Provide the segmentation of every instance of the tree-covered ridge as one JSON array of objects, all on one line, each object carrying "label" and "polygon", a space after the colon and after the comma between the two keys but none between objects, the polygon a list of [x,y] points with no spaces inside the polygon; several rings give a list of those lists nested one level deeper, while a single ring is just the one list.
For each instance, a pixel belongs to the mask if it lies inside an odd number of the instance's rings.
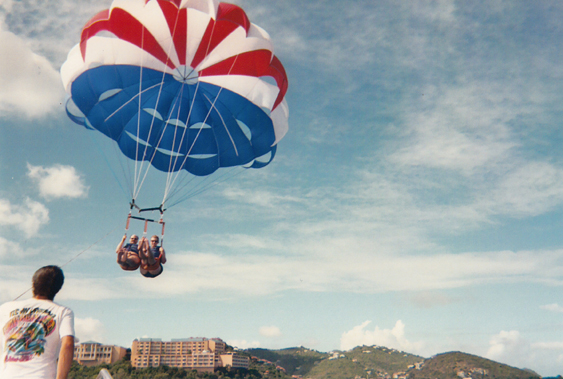
[{"label": "tree-covered ridge", "polygon": [[288,375],[305,375],[308,373],[317,365],[322,361],[327,359],[331,356],[329,354],[320,352],[302,347],[296,347],[278,350],[258,349],[250,349],[246,350],[252,357],[259,359],[259,363],[265,364],[269,364],[282,367]]},{"label": "tree-covered ridge", "polygon": [[330,353],[322,353],[304,348],[295,348],[279,350],[253,349],[247,350],[251,355],[268,360],[275,364],[283,367],[289,375],[297,375],[304,378],[317,379],[330,379],[363,378],[392,377],[394,373],[407,371],[409,367],[422,362],[424,358],[393,349],[379,346],[363,346],[347,351],[334,351]]},{"label": "tree-covered ridge", "polygon": [[473,355],[459,352],[448,352],[450,353],[439,354],[425,361],[419,370],[410,370],[408,373],[408,379],[424,379],[428,378],[445,379],[458,379],[462,378],[483,379],[540,379],[541,376],[529,370],[525,370],[516,368]]},{"label": "tree-covered ridge", "polygon": [[236,379],[262,379],[264,378],[285,379],[291,378],[282,371],[275,368],[275,366],[266,365],[256,362],[256,360],[252,361],[248,370],[243,369],[221,368],[212,373],[201,373],[194,370],[188,370],[165,366],[150,368],[136,369],[132,367],[129,360],[125,359],[121,361],[110,365],[104,364],[91,367],[82,366],[74,361],[67,379],[96,379],[100,371],[105,368],[112,375],[113,379],[225,379],[229,378]]},{"label": "tree-covered ridge", "polygon": [[427,359],[419,356],[380,346],[363,346],[347,351],[334,351],[330,353],[324,353],[302,347],[278,350],[252,349],[236,352],[251,357],[249,370],[228,368],[221,368],[213,373],[202,373],[164,366],[154,368],[136,369],[132,367],[127,359],[112,365],[102,365],[94,367],[86,367],[73,363],[69,379],[95,379],[102,368],[106,368],[114,379],[159,379],[163,378],[200,379],[288,379],[293,376],[305,379],[390,379],[394,378],[421,379],[462,379],[466,378],[479,379],[541,379],[539,375],[531,371],[516,368],[473,355],[457,352],[443,353]]},{"label": "tree-covered ridge", "polygon": [[267,360],[276,365],[284,367],[288,375],[296,375],[304,379],[388,379],[395,378],[422,379],[461,379],[465,378],[480,379],[488,378],[499,379],[540,379],[539,375],[529,370],[520,369],[469,354],[455,352],[440,354],[428,359],[401,351],[380,346],[361,346],[348,351],[334,351],[330,353],[321,353],[303,348],[296,348],[280,350],[252,349],[247,351],[252,355]]}]

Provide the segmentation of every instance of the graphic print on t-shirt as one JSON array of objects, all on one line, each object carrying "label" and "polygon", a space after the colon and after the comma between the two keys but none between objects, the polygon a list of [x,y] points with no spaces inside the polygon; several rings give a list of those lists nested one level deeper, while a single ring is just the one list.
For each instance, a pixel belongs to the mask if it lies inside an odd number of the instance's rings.
[{"label": "graphic print on t-shirt", "polygon": [[5,338],[6,362],[26,362],[44,353],[45,349],[46,337],[54,331],[56,324],[55,317],[50,311],[39,308],[25,308],[13,310],[10,314],[10,320],[4,325],[3,330]]}]

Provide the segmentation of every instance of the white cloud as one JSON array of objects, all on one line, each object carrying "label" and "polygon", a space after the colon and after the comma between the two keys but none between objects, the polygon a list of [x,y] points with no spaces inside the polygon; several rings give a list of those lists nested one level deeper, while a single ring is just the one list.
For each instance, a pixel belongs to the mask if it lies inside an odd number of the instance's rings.
[{"label": "white cloud", "polygon": [[29,267],[21,266],[16,264],[8,265],[0,265],[0,271],[3,273],[0,282],[0,303],[14,300],[19,297],[23,299],[31,297],[31,278],[34,272],[34,270]]},{"label": "white cloud", "polygon": [[8,200],[0,199],[0,225],[13,226],[25,233],[28,238],[32,237],[38,233],[40,227],[49,222],[49,211],[44,205],[28,198],[23,205],[12,205]]},{"label": "white cloud", "polygon": [[75,168],[71,166],[55,165],[56,166],[46,168],[41,166],[34,166],[28,163],[28,176],[38,184],[41,196],[48,199],[55,198],[61,198],[65,197],[74,198],[86,197],[89,187],[86,186],[81,176],[77,173]]},{"label": "white cloud", "polygon": [[130,282],[129,278],[116,278],[111,282],[98,279],[87,278],[65,277],[65,284],[58,295],[57,299],[64,300],[75,300],[96,301],[110,299],[115,299],[133,297],[138,294],[134,286],[129,284]]},{"label": "white cloud", "polygon": [[549,350],[559,350],[563,352],[563,341],[557,341],[555,342],[543,342],[533,343],[532,346],[533,348]]},{"label": "white cloud", "polygon": [[252,341],[252,342],[244,340],[229,340],[225,342],[230,346],[235,347],[240,349],[259,348],[261,345],[259,341]]},{"label": "white cloud", "polygon": [[406,339],[405,334],[405,326],[401,320],[398,320],[392,329],[380,329],[377,325],[373,331],[365,329],[372,321],[367,321],[342,334],[340,346],[340,350],[348,350],[357,346],[368,345],[368,346],[375,345],[383,346],[415,354],[419,353],[423,347],[423,342],[411,342]]},{"label": "white cloud", "polygon": [[498,184],[492,190],[487,200],[483,200],[483,205],[501,214],[507,214],[519,217],[526,216],[536,216],[552,209],[563,201],[563,169],[554,166],[546,162],[528,162],[515,167],[509,172],[498,180]]},{"label": "white cloud", "polygon": [[[0,9],[2,9],[6,11],[8,14],[11,10],[13,5],[13,0],[0,0]],[[0,21],[0,27],[1,25],[1,19]]]},{"label": "white cloud", "polygon": [[516,367],[525,368],[543,367],[543,369],[553,375],[560,370],[563,353],[563,341],[545,342],[538,342],[532,343],[525,338],[519,331],[514,330],[510,331],[503,331],[491,337],[489,342],[490,346],[485,356],[490,359]]},{"label": "white cloud", "polygon": [[546,310],[554,312],[563,313],[563,307],[556,303],[552,303],[554,304],[550,304],[542,306],[539,308]]},{"label": "white cloud", "polygon": [[[23,40],[11,32],[2,30],[2,23],[0,19],[0,54],[3,58],[0,62],[0,112],[4,114],[13,113],[22,114],[32,118],[38,118],[56,109],[63,102],[64,94],[58,73],[47,59],[36,54],[28,48]],[[5,7],[10,7],[11,2],[1,4]]]},{"label": "white cloud", "polygon": [[10,259],[11,260],[16,257],[23,255],[24,251],[18,243],[10,241],[2,237],[0,237],[0,259],[4,258],[5,257],[9,257]]},{"label": "white cloud", "polygon": [[262,207],[276,208],[277,209],[281,203],[286,203],[290,202],[297,203],[301,203],[304,201],[296,196],[284,195],[263,190],[249,190],[248,188],[244,190],[232,187],[228,187],[223,193],[227,198],[239,201],[244,201],[250,204]]},{"label": "white cloud", "polygon": [[[92,292],[97,298],[136,297],[158,297],[197,293],[204,291],[210,296],[225,298],[245,296],[264,296],[290,290],[310,292],[348,291],[356,293],[380,293],[392,291],[409,291],[418,293],[410,299],[420,306],[447,304],[455,300],[432,291],[493,283],[526,282],[561,284],[563,251],[543,251],[442,254],[418,255],[386,254],[378,251],[379,246],[368,246],[372,240],[359,241],[326,237],[323,241],[294,242],[286,247],[287,253],[265,249],[263,254],[233,251],[232,254],[175,252],[169,255],[164,274],[152,281],[145,280],[139,275],[128,275],[119,280],[119,294],[109,286],[102,286],[94,280],[86,281],[74,287],[85,289],[90,285],[97,290]],[[71,297],[80,299],[85,296],[82,290],[76,290]]]},{"label": "white cloud", "polygon": [[227,234],[219,240],[212,241],[213,245],[220,246],[241,249],[264,249],[281,246],[277,241],[259,236],[255,236],[240,234]]},{"label": "white cloud", "polygon": [[485,357],[495,360],[502,361],[506,361],[506,359],[514,359],[515,356],[522,357],[527,354],[528,343],[521,337],[519,331],[502,331],[498,334],[490,338],[490,346]]},{"label": "white cloud", "polygon": [[504,161],[515,144],[511,139],[510,130],[506,124],[516,116],[512,107],[498,106],[511,94],[485,83],[471,83],[458,88],[454,87],[438,89],[430,88],[424,91],[425,95],[424,106],[417,107],[406,113],[405,125],[409,133],[403,147],[389,157],[390,159],[401,164],[455,170],[467,175],[473,174],[476,169]]},{"label": "white cloud", "polygon": [[278,327],[274,326],[264,326],[259,328],[259,332],[261,336],[272,338],[283,336],[281,331]]},{"label": "white cloud", "polygon": [[88,341],[92,341],[100,343],[105,343],[105,335],[106,331],[101,321],[91,318],[75,318],[75,329],[76,337],[83,343]]}]

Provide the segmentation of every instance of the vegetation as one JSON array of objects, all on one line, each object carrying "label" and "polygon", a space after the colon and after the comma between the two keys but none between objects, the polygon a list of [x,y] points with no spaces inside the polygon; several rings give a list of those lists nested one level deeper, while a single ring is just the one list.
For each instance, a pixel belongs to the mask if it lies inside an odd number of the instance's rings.
[{"label": "vegetation", "polygon": [[537,379],[541,378],[539,375],[528,370],[523,370],[519,369],[476,356],[459,352],[452,352],[437,355],[425,361],[420,370],[409,370],[408,375],[408,379],[424,379],[428,378],[445,379],[455,379],[466,378],[481,379],[485,378],[500,379]]},{"label": "vegetation", "polygon": [[270,362],[273,364],[283,367],[288,375],[304,375],[311,371],[312,368],[317,365],[323,360],[327,359],[330,356],[326,353],[322,353],[301,347],[278,350],[256,349],[248,349],[247,351],[250,355]]},{"label": "vegetation", "polygon": [[[378,346],[362,346],[346,352],[339,351],[323,353],[301,347],[278,350],[252,349],[236,352],[251,357],[249,370],[226,368],[222,368],[212,373],[202,373],[164,366],[156,368],[134,369],[127,358],[112,365],[102,365],[94,367],[81,366],[74,362],[68,379],[95,379],[102,368],[106,368],[115,379],[232,379],[289,379],[294,375],[307,379],[354,379],[358,378],[371,379],[391,379],[395,374],[402,373],[401,377],[412,379],[461,379],[465,378],[480,379],[541,379],[539,375],[529,370],[522,370],[473,355],[457,352],[440,354],[428,359],[396,350]],[[563,379],[560,375],[553,379]]]},{"label": "vegetation", "polygon": [[92,367],[81,366],[74,361],[68,379],[95,379],[102,369],[107,369],[114,379],[225,379],[229,378],[234,379],[286,379],[291,378],[274,367],[270,367],[262,365],[258,365],[252,361],[249,370],[228,368],[222,368],[212,373],[200,373],[194,370],[189,371],[184,369],[165,366],[153,368],[135,369],[131,365],[129,360],[123,360],[111,365],[100,365]]},{"label": "vegetation", "polygon": [[367,347],[363,346],[346,352],[336,351],[332,353],[321,353],[303,348],[296,348],[272,351],[263,349],[252,349],[248,350],[252,355],[272,362],[284,368],[289,375],[298,375],[304,378],[317,379],[343,379],[360,377],[361,378],[392,377],[393,373],[407,371],[409,367],[424,360],[424,358],[392,349],[376,346]]}]

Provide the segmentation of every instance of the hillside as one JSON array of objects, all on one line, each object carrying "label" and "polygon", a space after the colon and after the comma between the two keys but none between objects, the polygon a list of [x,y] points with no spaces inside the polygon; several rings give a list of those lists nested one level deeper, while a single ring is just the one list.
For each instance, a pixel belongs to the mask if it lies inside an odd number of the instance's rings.
[{"label": "hillside", "polygon": [[[129,360],[125,359],[115,364],[90,367],[81,366],[74,362],[68,379],[95,379],[101,368],[106,368],[115,379],[153,379],[157,378],[198,379],[290,379],[292,376],[305,379],[390,379],[394,378],[407,379],[541,379],[539,375],[531,371],[519,369],[476,356],[459,352],[452,352],[437,355],[428,359],[396,350],[379,346],[363,346],[345,352],[339,351],[324,353],[300,347],[279,350],[253,349],[238,352],[252,357],[249,370],[221,368],[214,373],[201,373],[162,366],[157,368],[137,369],[132,368]],[[563,379],[559,376],[551,379]]]},{"label": "hillside", "polygon": [[464,378],[481,379],[485,378],[500,379],[536,379],[541,378],[539,375],[530,371],[519,369],[476,356],[459,352],[452,352],[437,355],[424,361],[423,365],[418,369],[412,369],[407,372],[407,379],[457,379]]},{"label": "hillside", "polygon": [[299,348],[289,348],[278,350],[256,349],[251,349],[245,350],[252,356],[263,360],[262,363],[266,363],[270,362],[275,365],[283,367],[288,375],[302,375],[309,372],[314,366],[329,358],[329,354],[315,351],[301,347]]},{"label": "hillside", "polygon": [[409,367],[423,361],[424,358],[392,349],[377,346],[367,347],[363,346],[346,352],[336,351],[332,353],[321,353],[303,348],[296,348],[280,350],[251,349],[247,351],[252,355],[269,361],[284,368],[289,375],[298,375],[304,378],[319,379],[353,379],[357,377],[384,378],[391,378],[394,373],[407,371]]}]

